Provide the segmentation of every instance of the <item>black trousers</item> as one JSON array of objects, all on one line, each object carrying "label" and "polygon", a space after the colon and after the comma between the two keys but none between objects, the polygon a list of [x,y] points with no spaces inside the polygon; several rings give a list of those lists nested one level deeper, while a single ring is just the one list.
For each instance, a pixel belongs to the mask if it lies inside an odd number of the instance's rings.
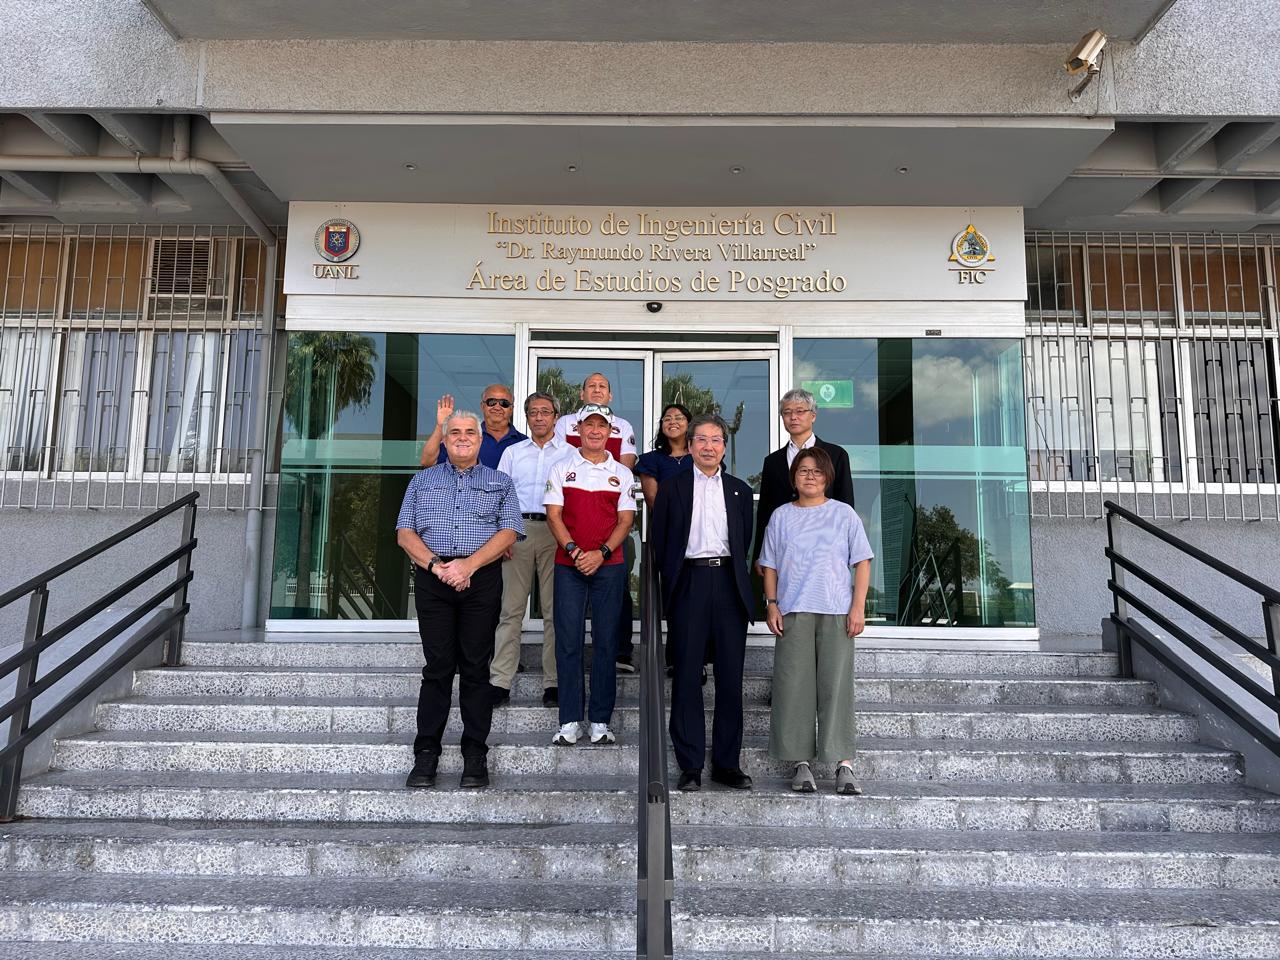
[{"label": "black trousers", "polygon": [[472,578],[470,587],[460,593],[420,568],[415,568],[415,600],[425,661],[417,712],[417,732],[413,751],[439,754],[452,702],[452,684],[455,673],[459,676],[459,702],[463,728],[461,750],[464,757],[486,757],[492,714],[489,686],[489,668],[494,652],[495,634],[501,608],[502,586],[501,562],[492,563],[478,570]]},{"label": "black trousers", "polygon": [[686,566],[667,616],[670,644],[674,660],[670,732],[679,767],[683,770],[699,770],[703,767],[706,748],[704,703],[701,672],[708,646],[714,644],[714,712],[712,728],[712,765],[727,768],[739,768],[743,734],[743,681],[747,618],[738,593],[732,566],[719,567]]}]

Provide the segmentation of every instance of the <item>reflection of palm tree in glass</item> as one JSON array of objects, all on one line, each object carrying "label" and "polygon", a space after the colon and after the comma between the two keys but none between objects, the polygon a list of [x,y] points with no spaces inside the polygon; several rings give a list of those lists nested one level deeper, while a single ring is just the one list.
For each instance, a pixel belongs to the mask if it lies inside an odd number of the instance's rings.
[{"label": "reflection of palm tree in glass", "polygon": [[[913,558],[908,577],[915,579],[927,561],[946,569],[946,575],[955,577],[957,593],[962,592],[965,583],[985,580],[985,588],[1003,609],[1012,607],[1011,582],[999,564],[991,555],[989,544],[959,522],[950,506],[939,504],[931,508],[914,509]],[[962,595],[954,597],[959,606],[952,621],[958,623],[964,612]],[[903,610],[902,616],[913,624],[919,622],[914,610]],[[945,592],[944,584],[939,582],[938,587]]]},{"label": "reflection of palm tree in glass", "polygon": [[[295,435],[304,440],[321,439],[332,434],[333,427],[342,411],[352,406],[363,407],[369,402],[376,373],[377,349],[372,337],[346,332],[304,332],[290,335],[287,355],[284,411]],[[302,487],[301,522],[298,541],[296,606],[311,608],[313,565],[312,561],[315,494],[312,477],[305,477]]]},{"label": "reflection of palm tree in glass", "polygon": [[[663,404],[679,403],[685,406],[695,417],[706,412],[723,416],[720,405],[711,389],[697,386],[691,373],[685,372],[663,378]],[[745,411],[745,400],[737,404],[733,419],[725,418],[728,429],[727,472],[736,475],[736,436],[741,427]]]},{"label": "reflection of palm tree in glass", "polygon": [[538,391],[550,394],[556,398],[561,414],[572,412],[577,410],[581,402],[580,398],[582,386],[581,382],[574,383],[567,381],[563,368],[556,366],[545,368],[539,372],[537,382]]}]

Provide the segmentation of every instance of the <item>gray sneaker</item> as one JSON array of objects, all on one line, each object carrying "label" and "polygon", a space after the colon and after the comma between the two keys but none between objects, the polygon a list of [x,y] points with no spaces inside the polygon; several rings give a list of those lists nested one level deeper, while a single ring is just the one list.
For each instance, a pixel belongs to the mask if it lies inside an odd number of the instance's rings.
[{"label": "gray sneaker", "polygon": [[836,793],[840,795],[861,795],[864,791],[855,778],[851,766],[842,762],[837,768],[836,779]]},{"label": "gray sneaker", "polygon": [[791,786],[792,791],[807,793],[814,793],[817,789],[816,781],[812,773],[808,762],[799,762],[796,767]]}]

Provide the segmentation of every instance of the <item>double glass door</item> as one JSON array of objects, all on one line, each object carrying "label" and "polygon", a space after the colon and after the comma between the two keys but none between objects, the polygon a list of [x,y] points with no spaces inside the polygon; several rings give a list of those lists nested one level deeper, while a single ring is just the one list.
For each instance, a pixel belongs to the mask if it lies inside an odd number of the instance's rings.
[{"label": "double glass door", "polygon": [[[537,388],[558,398],[562,416],[570,416],[580,405],[580,392],[585,378],[601,372],[610,382],[613,398],[610,405],[615,415],[625,418],[634,428],[637,451],[641,454],[653,448],[663,407],[670,403],[680,403],[694,415],[717,412],[726,422],[729,432],[724,467],[758,491],[763,458],[778,445],[779,420],[775,414],[779,383],[777,349],[732,349],[668,351],[645,348],[615,348],[538,345],[530,349],[525,395]],[[647,524],[647,511],[637,483],[638,514],[627,559],[637,558],[639,539]],[[631,589],[638,594],[638,560],[632,561]],[[542,617],[536,596],[530,612],[531,627]]]}]

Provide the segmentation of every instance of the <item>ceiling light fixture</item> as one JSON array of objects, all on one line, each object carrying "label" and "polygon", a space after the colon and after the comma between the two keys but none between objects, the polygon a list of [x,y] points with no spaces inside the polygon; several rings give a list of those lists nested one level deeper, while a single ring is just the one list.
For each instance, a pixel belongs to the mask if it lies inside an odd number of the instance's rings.
[{"label": "ceiling light fixture", "polygon": [[907,165],[903,165],[896,168],[896,172],[901,175],[904,175],[910,173],[910,169]]},{"label": "ceiling light fixture", "polygon": [[566,172],[570,173],[574,173],[578,171],[578,167],[575,163],[570,163],[565,166]]},{"label": "ceiling light fixture", "polygon": [[730,168],[730,174],[737,175],[742,173],[744,169],[741,165],[735,165]]},{"label": "ceiling light fixture", "polygon": [[401,166],[407,171],[414,171],[417,169],[417,165],[412,162],[406,162]]}]

